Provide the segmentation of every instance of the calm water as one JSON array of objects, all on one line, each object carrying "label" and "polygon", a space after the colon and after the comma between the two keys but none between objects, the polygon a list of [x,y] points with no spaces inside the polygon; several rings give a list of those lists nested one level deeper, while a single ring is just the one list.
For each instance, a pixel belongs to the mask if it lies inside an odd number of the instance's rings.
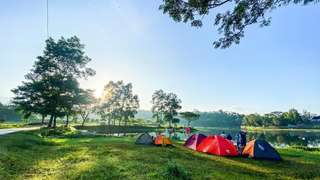
[{"label": "calm water", "polygon": [[[300,146],[313,147],[320,147],[320,132],[308,131],[261,131],[257,132],[248,132],[247,135],[247,141],[249,141],[257,138],[266,140],[274,146],[279,147],[296,146],[296,145]],[[238,130],[232,129],[226,130],[228,129],[208,128],[197,128],[200,130],[196,133],[202,133],[206,135],[215,134],[221,134],[224,130],[225,134],[231,134],[233,138],[234,139],[235,139],[235,135],[240,131]],[[174,133],[173,137],[180,140],[184,140],[188,138],[187,137],[184,133]]]}]

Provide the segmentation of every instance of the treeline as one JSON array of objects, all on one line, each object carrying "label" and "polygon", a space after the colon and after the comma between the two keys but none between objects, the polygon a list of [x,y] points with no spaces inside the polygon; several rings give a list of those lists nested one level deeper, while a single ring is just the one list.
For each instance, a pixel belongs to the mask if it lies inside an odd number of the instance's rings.
[{"label": "treeline", "polygon": [[248,126],[262,127],[273,126],[288,126],[293,125],[293,126],[310,124],[311,122],[311,116],[310,112],[305,111],[301,114],[295,109],[291,109],[287,112],[281,112],[277,111],[262,115],[256,114],[252,114],[244,116],[243,121],[243,125]]},{"label": "treeline", "polygon": [[21,114],[19,114],[19,113],[15,111],[15,107],[11,105],[5,105],[1,103],[0,104],[0,122],[9,121],[20,121],[22,117],[21,118]]},{"label": "treeline", "polygon": [[243,116],[245,116],[234,112],[229,112],[221,110],[217,111],[207,112],[201,112],[200,114],[200,118],[197,120],[192,122],[191,124],[192,126],[205,127],[240,127],[242,122]]}]

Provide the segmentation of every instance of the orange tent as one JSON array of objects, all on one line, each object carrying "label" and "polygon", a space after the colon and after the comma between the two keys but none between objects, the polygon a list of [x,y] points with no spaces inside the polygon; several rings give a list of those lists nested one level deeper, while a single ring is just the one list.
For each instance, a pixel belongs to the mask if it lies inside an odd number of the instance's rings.
[{"label": "orange tent", "polygon": [[155,145],[164,145],[164,146],[168,145],[172,145],[172,144],[169,138],[168,138],[163,135],[157,135],[156,139],[155,140]]},{"label": "orange tent", "polygon": [[197,151],[206,153],[211,154],[222,156],[238,156],[238,153],[236,148],[230,140],[228,140],[221,136],[216,135],[212,135],[210,136],[209,136],[202,141],[197,148]]},{"label": "orange tent", "polygon": [[241,153],[242,155],[247,156],[254,157],[254,148],[255,140],[251,140],[253,141],[248,142],[245,147]]},{"label": "orange tent", "polygon": [[253,141],[248,142],[244,149],[242,153],[243,156],[248,156],[252,158],[259,159],[264,159],[277,160],[281,160],[281,158],[279,154],[267,141],[263,140],[251,140]]}]

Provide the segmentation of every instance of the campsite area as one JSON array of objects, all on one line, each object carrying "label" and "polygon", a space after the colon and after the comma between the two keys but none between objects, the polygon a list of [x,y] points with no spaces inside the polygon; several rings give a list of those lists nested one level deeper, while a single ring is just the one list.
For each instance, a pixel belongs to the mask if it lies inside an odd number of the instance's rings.
[{"label": "campsite area", "polygon": [[319,69],[320,35],[320,0],[138,0],[79,0],[75,1],[53,0],[3,0],[0,6],[0,115],[0,180],[178,180],[299,179],[320,179],[320,73]]},{"label": "campsite area", "polygon": [[137,137],[73,136],[68,136],[57,138],[42,138],[38,136],[39,131],[22,132],[0,136],[0,142],[1,146],[0,151],[0,179],[176,179],[209,179],[306,179],[319,178],[320,174],[320,151],[315,149],[297,149],[293,148],[277,149],[284,161],[255,160],[246,158],[234,157],[225,157],[209,155],[190,150],[182,146],[181,142],[173,142],[173,147],[163,147],[136,145],[134,142]]}]

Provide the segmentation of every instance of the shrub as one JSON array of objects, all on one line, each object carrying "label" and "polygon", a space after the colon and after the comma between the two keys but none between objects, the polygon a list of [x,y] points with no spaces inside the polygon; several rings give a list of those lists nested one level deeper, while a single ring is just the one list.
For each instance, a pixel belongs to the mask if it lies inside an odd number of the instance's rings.
[{"label": "shrub", "polygon": [[50,128],[44,127],[40,129],[40,134],[42,137],[55,136],[69,136],[78,135],[79,133],[75,128],[71,127],[60,126],[62,127]]},{"label": "shrub", "polygon": [[191,178],[191,176],[189,172],[185,170],[174,162],[173,161],[169,161],[164,167],[164,169],[162,173],[163,176],[167,178],[165,179],[177,179],[190,180]]}]

